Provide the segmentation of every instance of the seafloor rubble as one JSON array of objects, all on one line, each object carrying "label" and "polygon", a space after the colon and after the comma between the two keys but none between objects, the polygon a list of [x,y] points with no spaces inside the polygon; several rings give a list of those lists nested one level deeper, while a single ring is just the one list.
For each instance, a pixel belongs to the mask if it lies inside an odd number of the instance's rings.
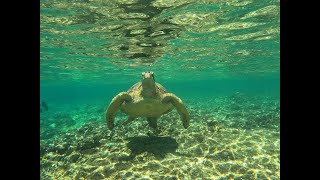
[{"label": "seafloor rubble", "polygon": [[[83,126],[76,126],[74,113],[85,112],[81,108],[68,115],[56,115],[58,119],[70,119],[63,124],[74,128],[62,128],[60,124],[54,127],[49,123],[43,123],[49,115],[43,116],[42,122],[40,150],[40,166],[41,179],[280,179],[280,166],[279,99],[267,97],[266,98],[246,97],[240,94],[230,97],[219,97],[205,100],[197,99],[198,104],[189,100],[185,100],[193,105],[189,107],[192,116],[191,125],[187,130],[182,127],[178,114],[174,111],[159,119],[159,129],[155,131],[148,127],[146,119],[138,119],[126,127],[118,126],[113,134],[107,129],[103,119],[92,118],[85,122],[83,118]],[[101,111],[101,107],[93,107],[87,113],[88,118],[90,113],[94,116]],[[46,137],[47,131],[51,131],[55,134]],[[122,121],[124,117],[120,115],[117,120]],[[79,114],[78,118],[83,117]]]}]

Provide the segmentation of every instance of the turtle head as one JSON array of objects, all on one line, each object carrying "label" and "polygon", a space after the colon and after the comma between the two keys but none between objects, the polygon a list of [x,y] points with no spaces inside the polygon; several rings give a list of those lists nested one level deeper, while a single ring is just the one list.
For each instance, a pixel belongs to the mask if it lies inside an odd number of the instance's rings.
[{"label": "turtle head", "polygon": [[152,72],[142,72],[142,77],[141,81],[143,85],[148,86],[153,85],[155,84],[155,80],[154,73]]}]

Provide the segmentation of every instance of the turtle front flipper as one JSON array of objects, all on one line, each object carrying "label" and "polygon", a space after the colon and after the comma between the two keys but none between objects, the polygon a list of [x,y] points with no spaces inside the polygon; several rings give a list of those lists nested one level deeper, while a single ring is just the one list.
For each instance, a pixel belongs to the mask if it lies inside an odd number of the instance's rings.
[{"label": "turtle front flipper", "polygon": [[190,116],[188,111],[180,98],[175,95],[171,93],[165,93],[161,101],[163,103],[172,103],[172,105],[176,107],[178,114],[179,112],[180,118],[181,120],[185,129],[187,129],[189,126],[190,120]]},{"label": "turtle front flipper", "polygon": [[123,102],[130,102],[132,101],[132,97],[126,92],[121,92],[123,93],[120,93],[113,98],[106,111],[106,115],[107,127],[112,130],[114,126],[114,119],[116,114]]}]

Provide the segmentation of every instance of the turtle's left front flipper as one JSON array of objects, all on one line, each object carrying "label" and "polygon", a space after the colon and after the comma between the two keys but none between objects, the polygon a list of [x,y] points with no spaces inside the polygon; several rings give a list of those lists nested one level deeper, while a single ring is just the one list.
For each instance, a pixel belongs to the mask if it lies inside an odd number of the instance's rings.
[{"label": "turtle's left front flipper", "polygon": [[189,127],[190,121],[190,116],[188,111],[180,98],[175,95],[171,93],[165,93],[163,96],[162,101],[160,102],[165,103],[172,103],[175,107],[180,116],[180,118],[182,122],[185,129],[187,129]]},{"label": "turtle's left front flipper", "polygon": [[119,109],[123,102],[130,102],[132,101],[132,97],[127,93],[125,92],[121,92],[123,93],[120,93],[116,96],[113,98],[106,111],[106,115],[107,127],[112,130],[114,126],[114,120],[117,110],[119,110]]}]

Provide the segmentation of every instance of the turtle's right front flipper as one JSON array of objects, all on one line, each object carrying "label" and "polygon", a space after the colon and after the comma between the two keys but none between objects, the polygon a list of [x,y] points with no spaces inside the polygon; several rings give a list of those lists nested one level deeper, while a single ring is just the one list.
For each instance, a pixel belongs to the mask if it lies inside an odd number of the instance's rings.
[{"label": "turtle's right front flipper", "polygon": [[120,93],[116,96],[113,98],[106,111],[106,115],[107,127],[111,130],[113,129],[114,125],[114,119],[116,114],[123,102],[130,102],[132,101],[132,97],[126,92],[121,92],[123,93]]},{"label": "turtle's right front flipper", "polygon": [[180,98],[175,95],[171,93],[166,93],[163,95],[162,102],[163,103],[172,103],[175,107],[180,116],[180,118],[182,122],[185,129],[187,129],[189,127],[190,121],[190,116],[188,111]]}]

